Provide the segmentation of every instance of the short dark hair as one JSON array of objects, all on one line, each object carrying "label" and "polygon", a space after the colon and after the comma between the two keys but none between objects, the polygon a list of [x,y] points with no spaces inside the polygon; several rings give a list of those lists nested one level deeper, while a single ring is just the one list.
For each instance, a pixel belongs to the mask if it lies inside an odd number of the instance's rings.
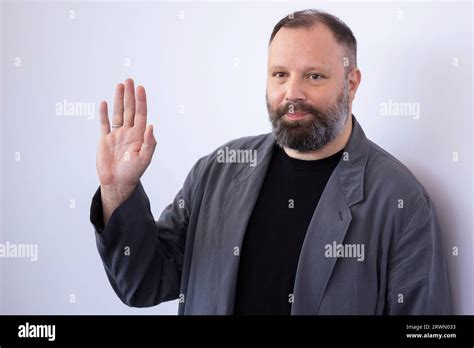
[{"label": "short dark hair", "polygon": [[357,41],[351,30],[344,22],[334,15],[315,9],[307,9],[291,13],[280,20],[274,28],[269,41],[269,45],[270,45],[278,31],[283,27],[292,28],[310,28],[319,23],[324,24],[333,34],[337,42],[342,45],[347,49],[349,56],[349,67],[357,67]]}]

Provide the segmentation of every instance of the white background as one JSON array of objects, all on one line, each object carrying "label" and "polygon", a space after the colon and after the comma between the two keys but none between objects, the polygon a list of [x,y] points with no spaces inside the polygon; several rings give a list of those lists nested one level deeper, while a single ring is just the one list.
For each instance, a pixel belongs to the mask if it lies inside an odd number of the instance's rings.
[{"label": "white background", "polygon": [[[278,20],[293,11],[309,8],[323,9],[338,16],[350,26],[358,40],[358,59],[362,79],[353,110],[368,137],[393,154],[411,169],[427,189],[435,203],[442,227],[456,314],[474,314],[473,249],[473,176],[472,3],[395,2],[212,2],[44,2],[2,1],[0,9],[1,51],[1,101],[0,242],[5,243],[38,243],[39,261],[0,257],[0,314],[177,314],[177,300],[146,309],[129,308],[120,302],[109,284],[95,245],[94,233],[88,218],[91,198],[98,186],[95,163],[98,134],[98,104],[103,98],[111,104],[115,84],[130,76],[146,87],[149,101],[149,121],[154,124],[158,145],[153,161],[143,178],[155,219],[172,199],[195,161],[230,139],[270,131],[265,102],[267,45],[271,31]],[[409,116],[381,116],[381,102],[420,102],[421,114],[418,121]],[[84,115],[62,116],[56,114],[56,103],[64,101],[95,103],[95,117]],[[453,256],[453,247],[459,248],[459,255]],[[21,161],[15,159],[15,153],[21,153]],[[453,161],[455,151],[460,160]]]}]

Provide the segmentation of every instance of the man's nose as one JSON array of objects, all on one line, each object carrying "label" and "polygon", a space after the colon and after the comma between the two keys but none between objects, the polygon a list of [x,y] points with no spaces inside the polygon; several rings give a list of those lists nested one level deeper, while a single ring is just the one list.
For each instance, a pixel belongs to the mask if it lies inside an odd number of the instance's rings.
[{"label": "man's nose", "polygon": [[294,78],[289,81],[288,86],[285,97],[285,100],[289,101],[306,100],[306,96],[303,89],[302,82]]}]

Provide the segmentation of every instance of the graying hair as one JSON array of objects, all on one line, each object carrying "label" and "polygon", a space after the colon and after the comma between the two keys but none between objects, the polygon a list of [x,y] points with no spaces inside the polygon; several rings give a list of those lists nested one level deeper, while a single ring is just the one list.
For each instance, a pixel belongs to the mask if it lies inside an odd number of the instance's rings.
[{"label": "graying hair", "polygon": [[283,27],[290,28],[306,28],[308,29],[319,23],[325,25],[333,34],[337,42],[345,47],[347,51],[349,60],[348,67],[352,68],[357,67],[357,41],[351,30],[344,22],[334,15],[315,9],[308,9],[291,13],[280,20],[274,28],[270,37],[269,44],[270,45],[278,31]]}]

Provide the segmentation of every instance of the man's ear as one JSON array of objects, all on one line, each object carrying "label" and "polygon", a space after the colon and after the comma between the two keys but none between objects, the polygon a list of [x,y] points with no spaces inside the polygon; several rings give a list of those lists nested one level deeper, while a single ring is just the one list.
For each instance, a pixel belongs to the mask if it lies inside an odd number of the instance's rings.
[{"label": "man's ear", "polygon": [[361,81],[361,71],[356,67],[351,70],[348,75],[348,79],[349,97],[349,102],[352,103],[352,102],[355,97],[356,92]]}]

